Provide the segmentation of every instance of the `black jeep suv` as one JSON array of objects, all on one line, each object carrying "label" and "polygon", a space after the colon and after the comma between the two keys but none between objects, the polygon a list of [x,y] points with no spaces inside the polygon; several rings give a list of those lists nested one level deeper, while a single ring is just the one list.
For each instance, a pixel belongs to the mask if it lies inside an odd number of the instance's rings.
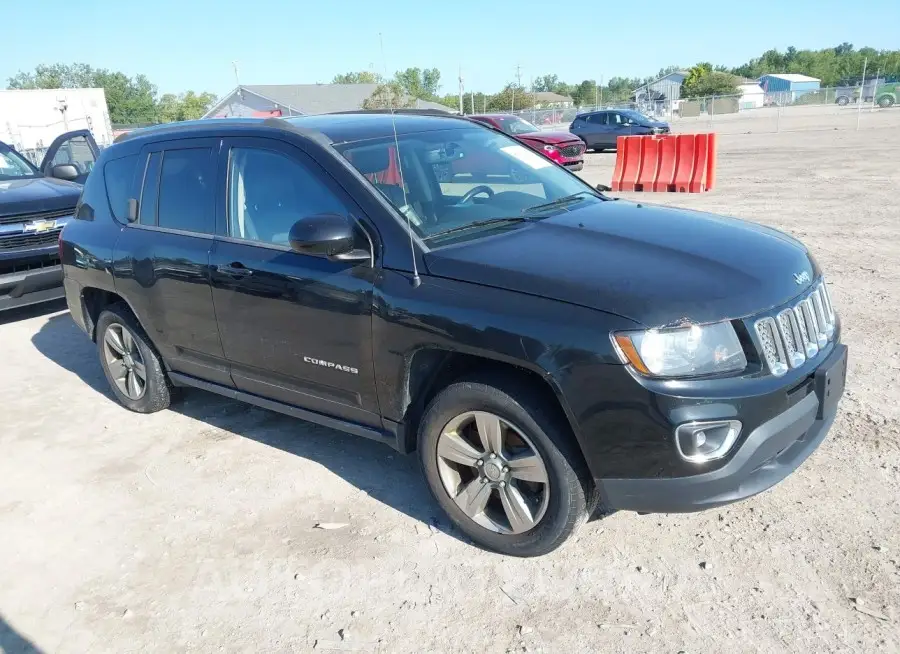
[{"label": "black jeep suv", "polygon": [[[227,119],[179,124],[137,131],[104,151],[61,238],[66,295],[73,318],[97,344],[101,365],[118,400],[134,412],[166,409],[178,386],[196,387],[387,443],[403,453],[417,451],[433,496],[458,527],[481,545],[513,555],[538,555],[559,546],[598,506],[644,512],[692,511],[733,502],[772,487],[802,463],[826,436],[843,389],[847,352],[821,271],[805,246],[785,234],[735,219],[611,200],[567,171],[496,130],[460,118],[363,112],[287,119]],[[436,172],[465,157],[467,174],[440,177]]]},{"label": "black jeep suv", "polygon": [[0,141],[0,310],[63,298],[62,274],[58,252],[58,237],[63,227],[71,218],[81,192],[81,185],[87,177],[97,157],[97,146],[88,130],[79,130],[61,135],[50,145],[39,169],[9,145]]}]

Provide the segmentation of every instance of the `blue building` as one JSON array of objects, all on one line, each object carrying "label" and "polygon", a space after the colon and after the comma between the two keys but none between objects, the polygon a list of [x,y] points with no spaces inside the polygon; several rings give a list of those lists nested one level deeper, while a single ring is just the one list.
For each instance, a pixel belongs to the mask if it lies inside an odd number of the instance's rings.
[{"label": "blue building", "polygon": [[766,94],[767,103],[776,101],[780,104],[793,102],[803,95],[820,89],[821,80],[806,75],[790,73],[783,74],[769,74],[761,76],[758,82]]}]

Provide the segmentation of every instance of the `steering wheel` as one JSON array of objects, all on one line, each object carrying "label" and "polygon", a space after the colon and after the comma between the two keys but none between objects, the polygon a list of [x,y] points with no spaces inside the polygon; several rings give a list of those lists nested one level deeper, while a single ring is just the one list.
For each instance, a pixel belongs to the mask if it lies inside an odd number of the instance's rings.
[{"label": "steering wheel", "polygon": [[479,185],[472,188],[461,197],[457,204],[464,204],[470,201],[477,195],[481,193],[486,193],[490,199],[495,195],[494,191],[489,187],[485,185]]}]

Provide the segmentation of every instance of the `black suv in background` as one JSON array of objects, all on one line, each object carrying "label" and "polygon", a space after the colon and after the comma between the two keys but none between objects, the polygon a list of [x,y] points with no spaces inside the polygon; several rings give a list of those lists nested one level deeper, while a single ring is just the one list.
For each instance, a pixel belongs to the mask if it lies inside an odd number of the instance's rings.
[{"label": "black suv in background", "polygon": [[0,310],[63,298],[62,275],[58,253],[58,237],[63,227],[72,217],[81,189],[98,155],[97,145],[89,131],[81,130],[61,135],[52,143],[38,169],[8,144],[0,142]]},{"label": "black suv in background", "polygon": [[618,136],[665,134],[671,132],[668,123],[653,120],[636,111],[630,110],[602,110],[577,115],[570,126],[570,132],[584,141],[586,148],[599,152],[608,149],[615,149]]},{"label": "black suv in background", "polygon": [[[825,438],[843,389],[847,352],[821,271],[803,244],[780,232],[734,219],[611,200],[552,162],[496,130],[459,118],[366,112],[287,119],[226,119],[152,128],[133,133],[103,152],[61,240],[66,296],[73,318],[96,343],[100,362],[116,398],[131,410],[149,413],[167,408],[178,387],[196,387],[386,443],[402,452],[417,451],[430,490],[456,525],[479,544],[511,555],[540,555],[560,545],[602,501],[607,508],[651,512],[692,511],[738,501],[771,487],[800,465]],[[474,175],[439,181],[439,171],[462,158]]]}]

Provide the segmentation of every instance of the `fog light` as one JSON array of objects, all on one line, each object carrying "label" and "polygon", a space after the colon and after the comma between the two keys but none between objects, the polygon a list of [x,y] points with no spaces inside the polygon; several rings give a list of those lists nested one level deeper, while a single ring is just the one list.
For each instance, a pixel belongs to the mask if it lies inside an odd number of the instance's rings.
[{"label": "fog light", "polygon": [[727,454],[736,441],[740,433],[742,426],[741,421],[731,420],[720,420],[688,423],[678,426],[675,431],[675,442],[679,453],[685,460],[695,463],[701,463],[721,458]]}]

